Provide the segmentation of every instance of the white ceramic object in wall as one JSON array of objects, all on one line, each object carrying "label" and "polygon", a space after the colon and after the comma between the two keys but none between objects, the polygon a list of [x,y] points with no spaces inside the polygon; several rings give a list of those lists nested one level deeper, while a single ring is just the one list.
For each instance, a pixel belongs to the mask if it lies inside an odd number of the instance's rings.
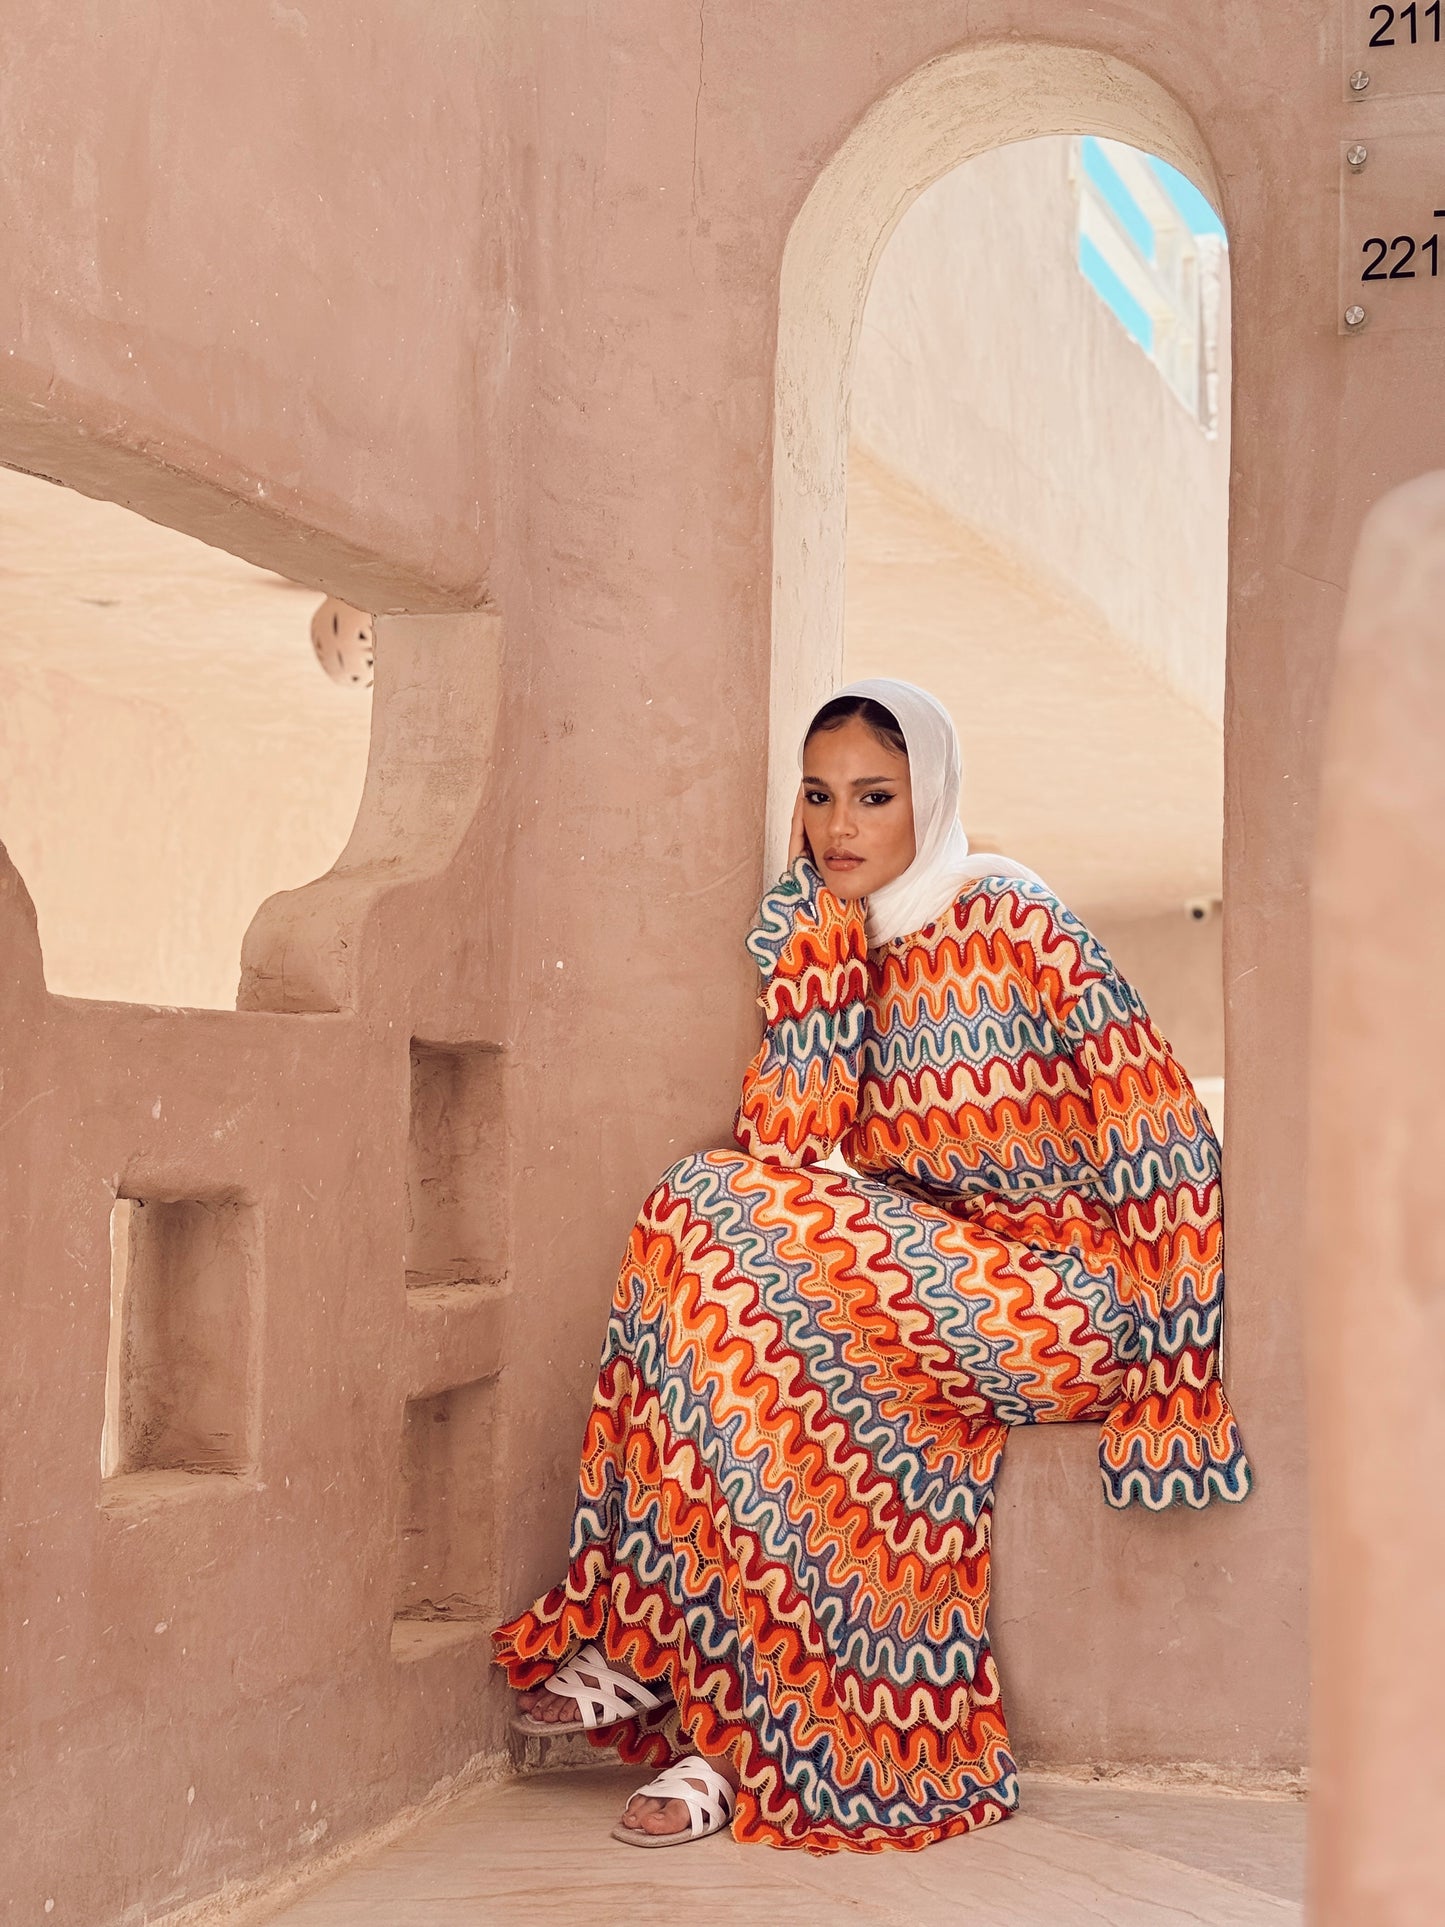
[{"label": "white ceramic object in wall", "polygon": [[311,637],[318,660],[330,679],[344,685],[370,688],[374,679],[374,637],[373,618],[338,599],[327,597],[318,608],[311,619]]}]

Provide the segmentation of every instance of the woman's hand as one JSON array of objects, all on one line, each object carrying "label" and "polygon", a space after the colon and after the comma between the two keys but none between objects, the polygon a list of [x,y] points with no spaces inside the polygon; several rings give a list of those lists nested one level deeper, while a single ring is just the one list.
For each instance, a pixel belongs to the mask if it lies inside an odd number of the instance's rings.
[{"label": "woman's hand", "polygon": [[799,856],[806,855],[813,860],[804,821],[804,789],[800,782],[793,813],[790,834],[787,865],[790,869]]}]

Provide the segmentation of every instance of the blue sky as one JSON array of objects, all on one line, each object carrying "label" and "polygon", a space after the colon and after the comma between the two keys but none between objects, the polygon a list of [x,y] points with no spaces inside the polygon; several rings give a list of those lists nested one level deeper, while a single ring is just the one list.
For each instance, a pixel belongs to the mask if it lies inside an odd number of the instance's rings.
[{"label": "blue sky", "polygon": [[[1144,253],[1152,256],[1152,229],[1094,137],[1086,137],[1082,143],[1082,159],[1086,174]],[[1079,258],[1082,271],[1132,336],[1147,351],[1152,349],[1152,324],[1149,317],[1116,276],[1090,241],[1081,236]],[[1148,162],[1195,235],[1223,235],[1223,225],[1207,200],[1184,176],[1160,159],[1149,155]]]}]

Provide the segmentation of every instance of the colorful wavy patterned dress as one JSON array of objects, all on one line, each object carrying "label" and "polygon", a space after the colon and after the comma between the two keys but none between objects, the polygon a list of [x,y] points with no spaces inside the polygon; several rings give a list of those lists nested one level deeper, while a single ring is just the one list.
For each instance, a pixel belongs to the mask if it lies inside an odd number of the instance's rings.
[{"label": "colorful wavy patterned dress", "polygon": [[[566,1578],[494,1637],[514,1686],[536,1686],[586,1638],[640,1678],[670,1686],[676,1708],[609,1732],[626,1758],[658,1763],[681,1750],[728,1755],[742,1775],[734,1835],[814,1851],[915,1848],[1006,1816],[1018,1793],[986,1625],[992,1485],[1009,1425],[1097,1419],[1105,1500],[1154,1508],[1244,1497],[1251,1478],[1218,1374],[1223,1289],[1218,1148],[1191,1085],[1100,944],[1040,886],[999,878],[971,885],[937,923],[869,953],[861,908],[833,897],[804,857],[766,898],[748,945],[764,976],[765,1039],[745,1078],[735,1148],[686,1157],[664,1175],[639,1214],[618,1282],[583,1457]],[[821,1168],[839,1147],[853,1170]]]}]

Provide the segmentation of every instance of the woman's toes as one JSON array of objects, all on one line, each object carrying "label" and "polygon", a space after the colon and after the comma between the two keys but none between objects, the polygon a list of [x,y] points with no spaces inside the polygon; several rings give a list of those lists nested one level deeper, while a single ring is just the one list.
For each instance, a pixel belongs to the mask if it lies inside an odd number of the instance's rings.
[{"label": "woman's toes", "polygon": [[688,1825],[689,1817],[685,1803],[672,1799],[661,1799],[651,1796],[634,1795],[623,1814],[623,1824],[631,1829],[653,1835],[661,1835],[681,1831]]},{"label": "woman's toes", "polygon": [[518,1695],[518,1708],[520,1712],[544,1723],[554,1723],[568,1712],[570,1704],[544,1687],[531,1689]]},{"label": "woman's toes", "polygon": [[690,1823],[689,1810],[683,1801],[675,1799],[656,1799],[651,1802],[654,1810],[647,1830],[656,1834],[669,1834],[686,1830]]},{"label": "woman's toes", "polygon": [[651,1824],[653,1805],[651,1801],[636,1799],[630,1803],[623,1823],[635,1831],[650,1833],[655,1829]]}]

